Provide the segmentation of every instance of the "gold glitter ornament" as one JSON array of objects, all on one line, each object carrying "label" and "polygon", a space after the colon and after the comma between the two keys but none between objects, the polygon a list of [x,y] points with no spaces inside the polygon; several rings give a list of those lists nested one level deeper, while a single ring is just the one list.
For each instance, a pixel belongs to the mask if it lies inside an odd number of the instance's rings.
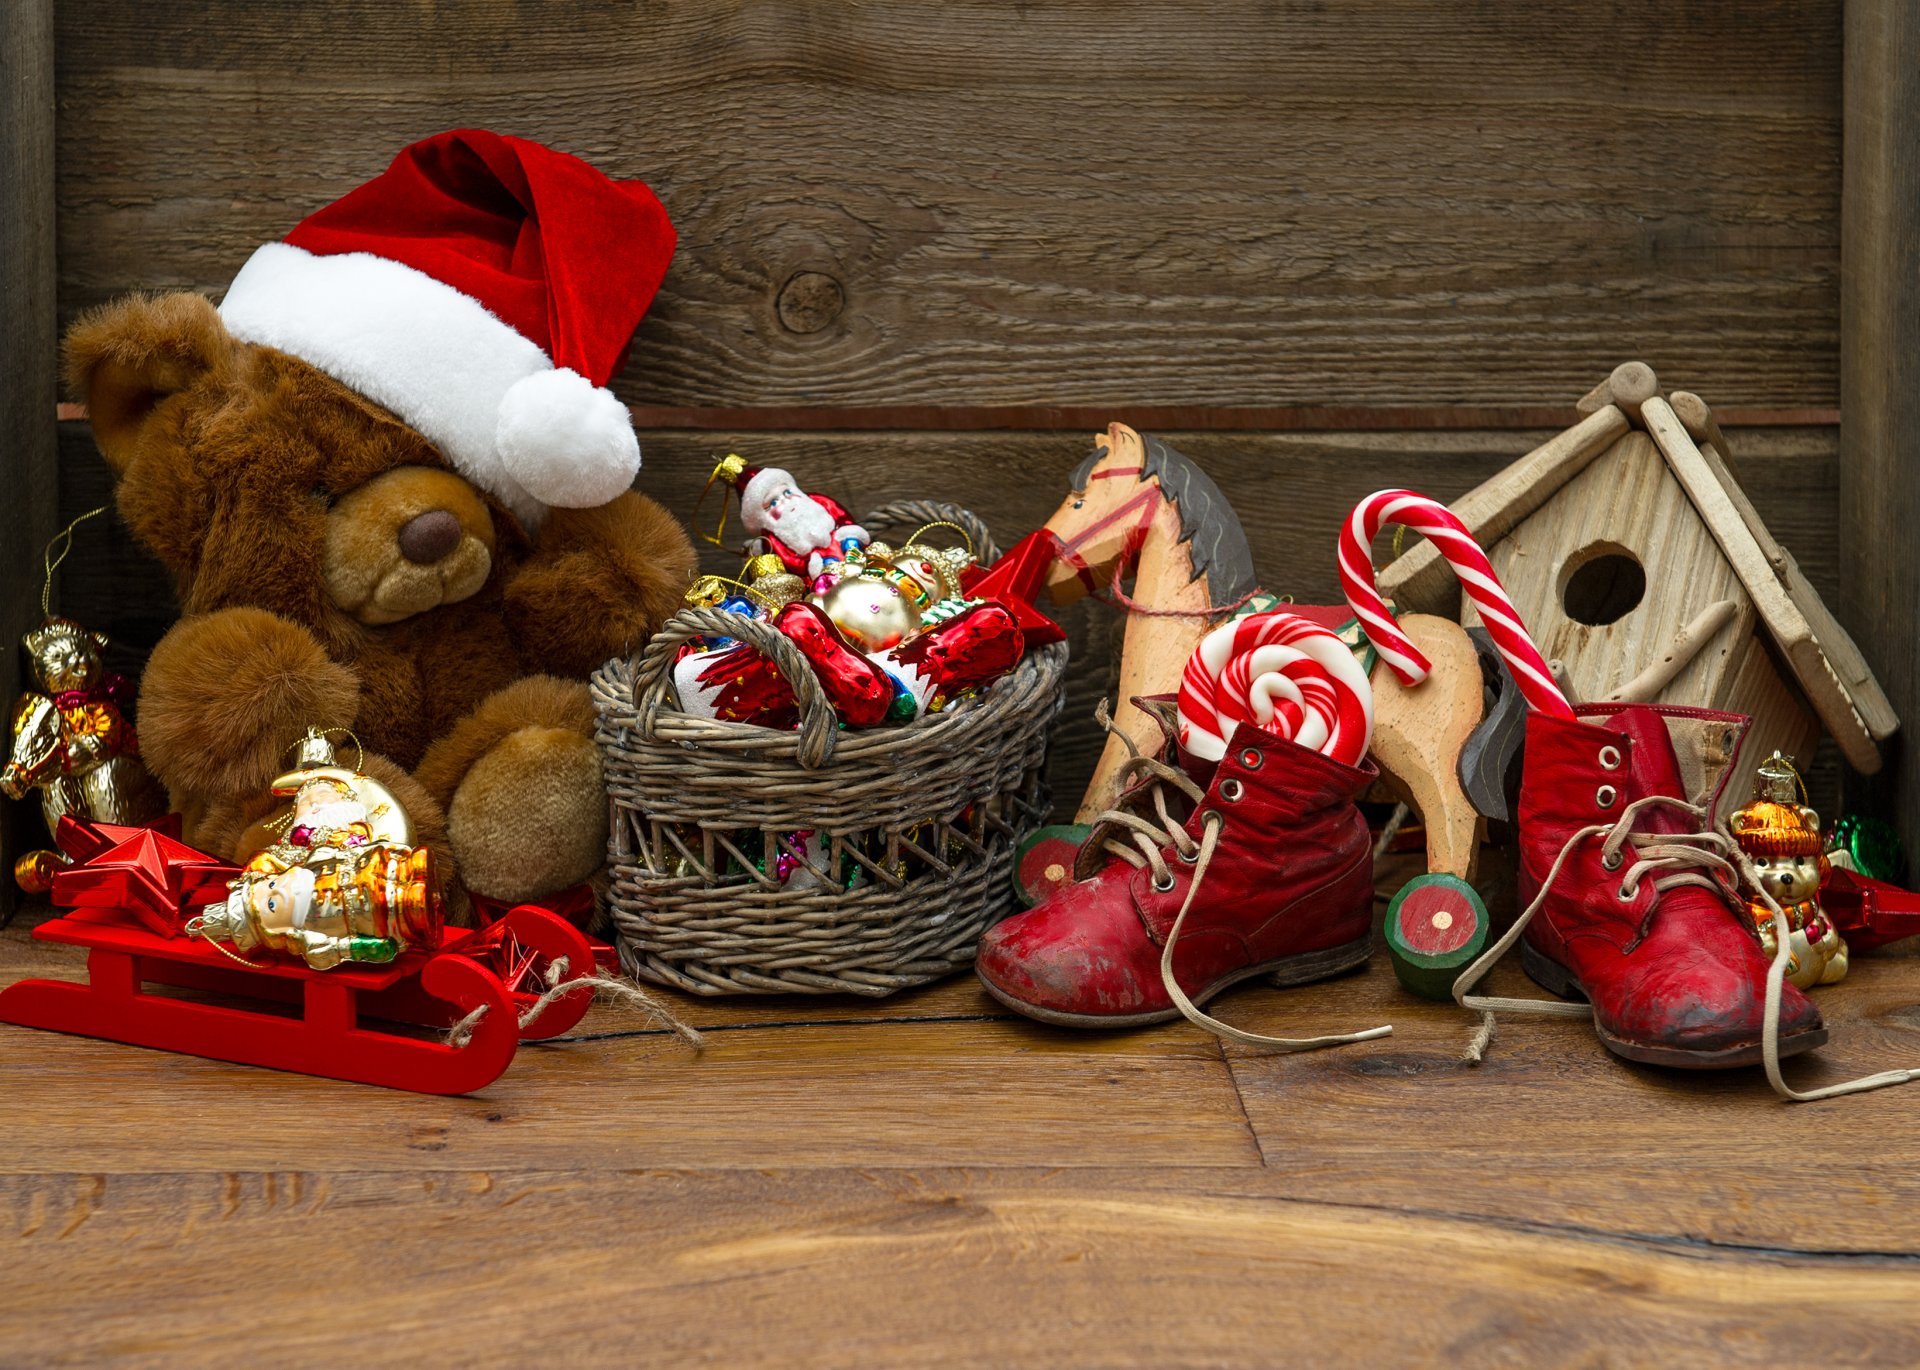
[{"label": "gold glitter ornament", "polygon": [[773,608],[777,609],[805,597],[808,590],[804,579],[788,570],[777,554],[763,553],[750,558],[743,572],[742,580],[751,585],[755,594],[763,599]]},{"label": "gold glitter ornament", "polygon": [[433,948],[440,942],[444,916],[443,896],[430,850],[413,846],[412,824],[392,792],[374,778],[338,765],[331,745],[320,731],[310,729],[300,743],[296,767],[273,781],[273,793],[292,798],[288,810],[253,827],[249,839],[270,838],[247,862],[223,903],[202,908],[186,931],[249,953],[257,948],[298,958],[316,970],[347,962],[386,962],[411,947]]},{"label": "gold glitter ornament", "polygon": [[[127,717],[134,693],[128,680],[105,667],[106,635],[50,613],[53,574],[69,550],[77,524],[105,510],[96,509],[72,523],[47,546],[43,560],[46,572],[41,600],[45,620],[21,639],[28,665],[29,688],[18,697],[12,712],[8,758],[0,774],[0,793],[17,800],[37,793],[50,837],[64,816],[128,826],[148,822],[166,811],[166,796],[140,760],[134,730]],[[57,851],[38,850],[25,853],[14,863],[15,880],[26,893],[43,895],[67,860]]]},{"label": "gold glitter ornament", "polygon": [[[1804,803],[1804,787],[1793,764],[1777,750],[1756,771],[1754,799],[1731,815],[1728,828],[1756,871],[1761,887],[1781,908],[1789,928],[1790,957],[1785,978],[1801,989],[1838,982],[1848,971],[1848,949],[1819,903],[1819,890],[1827,871],[1818,813]],[[1771,910],[1756,891],[1748,891],[1748,908],[1769,958],[1778,950]]]}]

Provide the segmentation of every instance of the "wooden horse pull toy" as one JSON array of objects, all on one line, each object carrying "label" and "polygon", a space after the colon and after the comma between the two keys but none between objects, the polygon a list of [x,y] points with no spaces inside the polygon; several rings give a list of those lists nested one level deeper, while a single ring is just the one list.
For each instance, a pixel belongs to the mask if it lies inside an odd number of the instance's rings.
[{"label": "wooden horse pull toy", "polygon": [[[1121,767],[1135,747],[1149,752],[1159,746],[1159,727],[1131,701],[1176,690],[1189,657],[1209,630],[1258,594],[1248,539],[1224,493],[1194,462],[1163,442],[1117,422],[1095,437],[1095,450],[1071,475],[1072,491],[1043,526],[1056,551],[1045,588],[1056,604],[1094,593],[1110,597],[1126,615],[1116,707],[1109,737],[1071,827],[1043,828],[1023,846],[1015,878],[1023,899],[1033,903],[1070,876],[1074,851],[1094,816],[1116,806]],[[1427,833],[1429,871],[1455,879],[1454,902],[1466,913],[1485,822],[1462,781],[1472,782],[1484,805],[1500,802],[1499,783],[1519,734],[1508,718],[1516,704],[1494,710],[1502,725],[1487,715],[1482,681],[1493,684],[1500,700],[1517,701],[1495,661],[1486,677],[1475,644],[1458,623],[1430,615],[1408,615],[1401,624],[1436,666],[1430,679],[1417,691],[1402,683],[1384,663],[1372,667],[1374,706],[1372,753],[1387,790],[1419,812]],[[1295,609],[1334,626],[1350,617],[1348,609]],[[1130,596],[1118,590],[1129,571],[1135,580]],[[1474,763],[1463,776],[1463,755]]]}]

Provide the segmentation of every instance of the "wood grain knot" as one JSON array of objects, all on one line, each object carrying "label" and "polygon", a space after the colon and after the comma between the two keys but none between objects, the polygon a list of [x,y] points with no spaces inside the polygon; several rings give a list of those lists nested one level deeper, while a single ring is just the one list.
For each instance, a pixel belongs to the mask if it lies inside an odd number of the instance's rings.
[{"label": "wood grain knot", "polygon": [[790,277],[780,289],[776,301],[778,317],[783,327],[796,334],[810,334],[826,328],[840,315],[845,303],[844,289],[835,278],[822,272],[803,270]]}]

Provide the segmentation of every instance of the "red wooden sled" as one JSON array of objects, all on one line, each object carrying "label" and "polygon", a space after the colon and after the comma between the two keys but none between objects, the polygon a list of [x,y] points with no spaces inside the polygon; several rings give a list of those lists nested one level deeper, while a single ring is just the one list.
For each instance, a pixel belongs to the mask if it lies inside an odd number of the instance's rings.
[{"label": "red wooden sled", "polygon": [[[322,972],[279,959],[242,968],[201,938],[161,937],[116,910],[82,909],[37,927],[35,937],[89,948],[87,983],[25,979],[0,992],[0,1021],[228,1061],[432,1094],[461,1094],[484,1088],[504,1072],[519,1042],[518,1013],[544,989],[541,970],[559,956],[568,958],[567,979],[591,970],[593,953],[577,929],[535,907],[513,908],[486,936],[452,928],[438,952],[409,951],[385,966],[342,965]],[[528,1037],[554,1037],[576,1025],[592,999],[585,986],[552,1002],[528,1030]],[[393,1031],[392,1023],[445,1029],[483,1005],[488,1009],[463,1047]],[[148,992],[148,984],[202,990],[260,1004],[208,1003]],[[510,987],[496,966],[517,982]]]}]

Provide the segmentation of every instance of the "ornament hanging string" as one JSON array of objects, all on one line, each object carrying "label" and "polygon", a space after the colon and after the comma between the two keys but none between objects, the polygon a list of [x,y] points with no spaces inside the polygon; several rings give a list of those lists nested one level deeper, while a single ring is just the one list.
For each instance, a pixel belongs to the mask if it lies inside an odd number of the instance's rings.
[{"label": "ornament hanging string", "polygon": [[700,601],[716,586],[726,586],[736,588],[746,597],[771,610],[779,607],[767,594],[756,587],[740,579],[712,574],[697,578],[686,592],[688,603]]},{"label": "ornament hanging string", "polygon": [[[343,726],[337,726],[320,730],[322,736],[329,736],[336,733],[343,734],[352,741],[356,749],[356,762],[353,769],[356,774],[364,775],[365,752],[363,743],[351,729]],[[288,744],[279,755],[283,758],[297,748],[305,738],[300,738]]]},{"label": "ornament hanging string", "polygon": [[938,520],[923,525],[912,533],[901,546],[908,547],[917,544],[922,535],[936,528],[944,528],[958,533],[965,543],[967,553],[971,556],[976,554],[973,538],[963,526],[947,520]]},{"label": "ornament hanging string", "polygon": [[49,541],[43,552],[43,563],[45,572],[40,602],[43,617],[51,617],[51,595],[54,574],[70,552],[75,532],[80,524],[107,511],[107,506],[99,506],[77,517]]},{"label": "ornament hanging string", "polygon": [[[729,469],[729,463],[745,464],[736,453],[728,453],[714,468],[703,488],[688,523],[697,530],[700,512],[713,486]],[[743,550],[730,548],[724,541],[728,505],[726,495],[723,490],[719,522],[713,534],[699,533],[700,538],[712,545],[730,551]]]},{"label": "ornament hanging string", "polygon": [[189,935],[201,938],[216,951],[242,966],[255,971],[266,968],[263,963],[255,962],[232,951],[214,937],[200,918],[193,918],[186,923],[184,929]]}]

